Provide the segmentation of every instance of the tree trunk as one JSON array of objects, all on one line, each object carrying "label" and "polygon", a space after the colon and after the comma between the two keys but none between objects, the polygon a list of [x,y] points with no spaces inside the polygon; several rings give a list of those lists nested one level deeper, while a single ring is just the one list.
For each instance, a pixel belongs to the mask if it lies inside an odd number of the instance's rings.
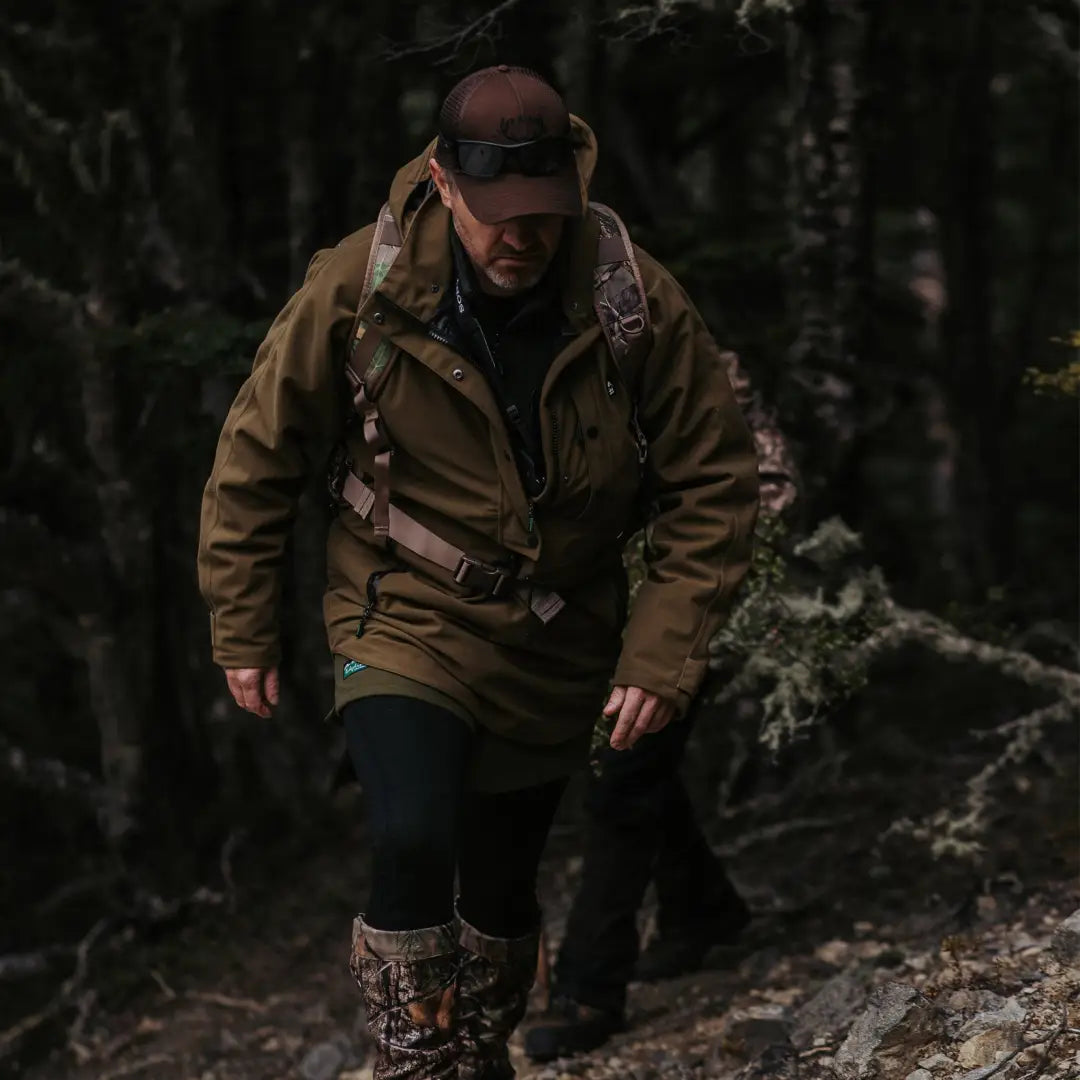
[{"label": "tree trunk", "polygon": [[[146,606],[152,527],[145,507],[140,504],[119,444],[115,373],[100,347],[95,344],[93,332],[84,325],[76,328],[78,340],[88,343],[77,360],[85,422],[85,447],[95,475],[94,492],[106,578],[94,588],[95,606],[79,615],[91,708],[99,732],[101,759],[108,800],[100,815],[104,834],[113,845],[126,841],[138,823],[144,791],[145,763],[143,724],[149,708],[146,655],[153,636]],[[110,308],[98,292],[87,305],[92,317],[104,326],[111,325]]]},{"label": "tree trunk", "polygon": [[943,371],[961,439],[958,481],[958,508],[960,515],[956,530],[965,545],[957,564],[956,592],[969,600],[979,598],[998,576],[990,534],[993,519],[991,486],[1001,482],[1000,454],[1001,432],[995,430],[1002,375],[992,342],[991,311],[993,148],[991,131],[992,25],[994,0],[972,0],[965,12],[952,99],[940,216],[947,302],[943,324]]},{"label": "tree trunk", "polygon": [[807,0],[791,20],[789,51],[792,113],[789,172],[790,256],[788,263],[789,303],[795,338],[789,350],[783,400],[794,434],[802,445],[813,514],[832,512],[836,508],[835,481],[858,430],[855,380],[863,342],[863,287],[858,273],[865,250],[862,215],[863,156],[859,112],[867,22],[862,0]]}]

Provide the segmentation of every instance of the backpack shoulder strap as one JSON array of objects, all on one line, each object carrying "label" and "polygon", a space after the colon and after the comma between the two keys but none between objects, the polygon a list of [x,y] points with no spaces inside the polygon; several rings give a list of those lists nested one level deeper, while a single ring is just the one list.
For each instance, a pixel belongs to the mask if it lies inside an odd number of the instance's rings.
[{"label": "backpack shoulder strap", "polygon": [[595,310],[616,364],[636,404],[641,373],[645,358],[652,345],[652,333],[645,288],[627,228],[616,212],[601,203],[589,202],[589,210],[599,222],[600,231],[593,277]]},{"label": "backpack shoulder strap", "polygon": [[[400,230],[390,210],[388,202],[379,211],[360,296],[360,307],[385,278],[401,249],[402,239]],[[377,333],[363,320],[359,318],[359,309],[353,324],[346,360],[346,375],[354,390],[359,386],[366,385],[370,392],[373,379],[387,366],[392,349],[388,342],[378,337],[378,347],[361,348],[364,336]],[[375,345],[375,341],[368,341],[369,346]]]},{"label": "backpack shoulder strap", "polygon": [[[386,369],[394,348],[376,329],[360,318],[359,309],[354,322],[345,363],[345,374],[352,394],[354,408],[361,421],[364,438],[373,455],[374,480],[368,509],[372,518],[376,542],[385,546],[389,537],[389,476],[391,447],[380,420],[376,400],[378,375]],[[381,208],[376,224],[360,299],[361,306],[382,282],[400,251],[402,244],[401,233],[387,203]],[[341,476],[335,476],[330,483],[333,492],[335,485],[340,489]]]},{"label": "backpack shoulder strap", "polygon": [[391,212],[389,203],[385,203],[379,212],[366,270],[361,296],[362,304],[383,281],[401,249],[402,243],[401,232]]}]

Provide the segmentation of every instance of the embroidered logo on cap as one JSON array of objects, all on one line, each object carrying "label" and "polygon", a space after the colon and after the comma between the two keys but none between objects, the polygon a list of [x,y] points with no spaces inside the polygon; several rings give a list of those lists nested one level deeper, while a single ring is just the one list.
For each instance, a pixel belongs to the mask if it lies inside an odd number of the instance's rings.
[{"label": "embroidered logo on cap", "polygon": [[367,665],[354,660],[350,660],[344,665],[343,674],[343,678],[346,678],[358,672],[366,669]]}]

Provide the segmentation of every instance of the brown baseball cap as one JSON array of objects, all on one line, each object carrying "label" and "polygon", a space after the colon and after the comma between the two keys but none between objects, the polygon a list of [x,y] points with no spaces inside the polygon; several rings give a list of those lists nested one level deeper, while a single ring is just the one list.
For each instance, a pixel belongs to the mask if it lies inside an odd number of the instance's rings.
[{"label": "brown baseball cap", "polygon": [[583,213],[580,185],[572,148],[570,116],[561,97],[540,75],[526,68],[501,65],[474,72],[459,82],[449,93],[440,112],[436,160],[451,171],[470,212],[487,225],[526,214],[556,214],[574,217]]}]

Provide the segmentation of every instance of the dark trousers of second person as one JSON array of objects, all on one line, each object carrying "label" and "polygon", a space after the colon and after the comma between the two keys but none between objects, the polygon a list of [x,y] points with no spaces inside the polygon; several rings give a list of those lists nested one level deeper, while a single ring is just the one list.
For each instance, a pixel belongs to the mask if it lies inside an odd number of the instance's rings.
[{"label": "dark trousers of second person", "polygon": [[607,1012],[621,1014],[639,953],[637,916],[650,880],[655,881],[658,904],[658,938],[699,933],[714,938],[718,922],[729,914],[742,926],[745,908],[728,880],[722,863],[711,851],[702,833],[679,771],[695,715],[693,710],[687,719],[673,721],[661,731],[643,736],[631,749],[618,751],[605,747],[589,780],[585,797],[586,835],[582,875],[555,968],[554,993]]},{"label": "dark trousers of second person", "polygon": [[534,931],[540,918],[536,895],[537,870],[551,823],[566,783],[564,779],[508,792],[484,793],[465,790],[474,735],[460,718],[434,704],[403,696],[373,696],[349,703],[342,709],[349,754],[363,790],[372,844],[372,885],[364,917],[367,924],[381,930],[414,930],[449,923],[455,915],[455,871],[459,882],[458,912],[465,921],[492,937],[515,938]]}]

